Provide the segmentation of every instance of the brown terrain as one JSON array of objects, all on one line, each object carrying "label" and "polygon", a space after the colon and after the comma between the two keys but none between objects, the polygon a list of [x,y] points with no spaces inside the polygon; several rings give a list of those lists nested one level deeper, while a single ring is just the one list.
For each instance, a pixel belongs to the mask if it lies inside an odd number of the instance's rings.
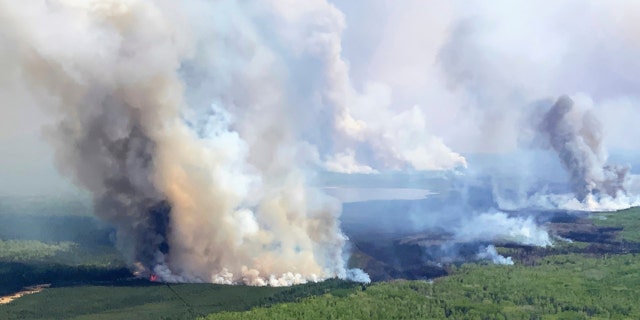
[{"label": "brown terrain", "polygon": [[[456,241],[449,233],[433,231],[406,235],[380,233],[351,235],[350,237],[353,244],[353,255],[350,261],[351,266],[361,268],[370,275],[373,281],[382,281],[394,279],[431,279],[447,275],[451,266],[468,261],[475,261],[480,247],[492,244],[485,242],[468,243]],[[640,244],[618,240],[617,235],[623,228],[596,226],[585,214],[561,213],[549,213],[541,219],[547,220],[544,224],[554,238],[556,245],[547,248],[530,246],[507,242],[492,243],[501,251],[519,263],[527,265],[535,265],[539,259],[548,255],[574,253],[598,255],[640,252]],[[580,245],[570,245],[571,241],[580,242]]]},{"label": "brown terrain", "polygon": [[23,288],[23,290],[13,294],[5,296],[1,296],[0,299],[0,305],[7,304],[25,295],[38,293],[42,291],[46,288],[50,287],[51,284],[38,284],[40,285],[31,286]]}]

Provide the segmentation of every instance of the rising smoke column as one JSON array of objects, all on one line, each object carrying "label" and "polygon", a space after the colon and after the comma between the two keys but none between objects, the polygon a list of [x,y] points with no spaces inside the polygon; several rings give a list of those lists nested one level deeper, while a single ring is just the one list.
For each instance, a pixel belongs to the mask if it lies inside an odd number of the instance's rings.
[{"label": "rising smoke column", "polygon": [[602,127],[598,120],[588,111],[581,112],[575,108],[573,100],[567,96],[561,96],[544,116],[539,128],[548,140],[549,144],[558,155],[569,175],[572,190],[579,201],[583,201],[591,195],[605,194],[614,198],[626,192],[625,185],[629,168],[607,164],[607,155],[602,145]]},{"label": "rising smoke column", "polygon": [[[154,272],[166,281],[197,281],[259,285],[285,285],[347,275],[342,255],[345,238],[338,225],[339,203],[307,185],[304,167],[301,163],[299,146],[286,116],[286,99],[279,94],[281,80],[268,73],[274,60],[269,52],[251,47],[242,48],[246,54],[267,63],[242,74],[250,79],[259,78],[266,91],[245,92],[234,100],[224,96],[201,107],[208,112],[198,115],[199,123],[188,121],[189,106],[184,98],[185,82],[181,75],[183,64],[194,57],[198,35],[190,29],[186,12],[203,4],[198,1],[93,1],[58,0],[26,2],[0,1],[0,23],[3,46],[13,48],[6,54],[21,72],[14,80],[23,82],[32,99],[58,118],[58,125],[52,131],[59,167],[93,194],[96,214],[117,227],[117,244],[129,262],[144,274]],[[257,109],[264,115],[246,117]]]},{"label": "rising smoke column", "polygon": [[[354,30],[353,21],[325,0],[205,1],[68,0],[0,1],[0,60],[9,71],[0,74],[22,84],[26,93],[59,120],[59,126],[50,131],[61,169],[94,194],[97,214],[118,227],[118,244],[132,264],[137,263],[141,271],[159,273],[166,280],[265,283],[287,283],[344,274],[342,256],[343,237],[338,225],[339,204],[307,185],[307,161],[326,170],[350,173],[374,173],[389,169],[444,170],[467,165],[464,157],[448,147],[451,142],[457,151],[484,152],[513,148],[529,113],[525,106],[534,100],[564,92],[587,91],[598,97],[636,96],[634,70],[637,47],[633,16],[621,19],[617,5],[573,1],[556,5],[502,3],[496,6],[432,1],[384,2],[381,17],[372,17],[367,7],[355,6],[356,13],[381,29],[368,32],[387,35],[374,46],[382,50],[370,66],[366,54],[354,54],[349,62],[344,56],[342,45],[365,39],[371,34],[344,39],[342,34]],[[570,142],[588,149],[574,153],[594,170],[576,170],[576,193],[617,194],[624,191],[625,168],[606,167],[606,154],[586,140],[601,141],[597,130],[582,130],[584,120],[570,111],[554,122],[561,129],[569,122]],[[370,79],[355,79],[350,70],[360,62]],[[471,209],[456,216],[446,212],[447,219],[462,221]],[[447,142],[429,133],[444,130]],[[585,26],[597,27],[598,33],[584,33]],[[434,220],[431,212],[421,212],[423,220]],[[385,24],[389,11],[395,11],[394,19]],[[496,237],[478,231],[478,238]],[[468,224],[480,231],[476,219]],[[526,228],[517,218],[512,224]],[[587,74],[598,69],[598,78]]]},{"label": "rising smoke column", "polygon": [[[272,1],[265,1],[278,18],[272,25],[279,26],[274,30],[283,39],[280,44],[297,56],[305,56],[305,68],[298,68],[306,73],[310,70],[318,73],[317,78],[310,82],[315,84],[310,95],[313,99],[305,99],[306,112],[321,117],[326,114],[330,115],[327,127],[320,134],[322,140],[332,140],[329,147],[323,142],[314,143],[320,148],[321,162],[326,170],[345,173],[375,173],[386,169],[447,170],[466,166],[465,158],[448,147],[441,138],[431,134],[426,120],[427,116],[419,105],[400,105],[393,98],[393,92],[387,84],[375,81],[366,81],[358,91],[349,74],[349,62],[342,57],[343,31],[347,28],[344,14],[332,4],[324,0],[296,1]],[[303,87],[300,91],[309,90]]]}]

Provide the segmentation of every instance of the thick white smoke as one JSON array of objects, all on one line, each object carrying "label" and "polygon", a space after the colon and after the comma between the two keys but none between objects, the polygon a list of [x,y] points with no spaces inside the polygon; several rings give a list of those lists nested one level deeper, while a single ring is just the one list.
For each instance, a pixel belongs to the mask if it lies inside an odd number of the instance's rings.
[{"label": "thick white smoke", "polygon": [[[601,122],[599,155],[606,155],[608,148],[627,153],[638,149],[629,138],[640,134],[637,128],[629,119],[636,119],[640,98],[637,93],[638,81],[634,76],[640,69],[634,58],[640,51],[640,46],[636,38],[640,8],[637,2],[623,0],[609,2],[572,0],[555,3],[517,3],[505,0],[490,4],[464,1],[428,1],[412,0],[399,3],[386,0],[372,0],[367,8],[345,1],[336,1],[345,14],[348,27],[344,33],[344,55],[350,63],[351,78],[355,88],[375,88],[379,101],[388,101],[393,114],[402,114],[407,104],[414,105],[424,115],[425,127],[439,136],[453,150],[465,155],[469,168],[474,174],[482,169],[471,167],[479,164],[468,160],[472,154],[513,154],[512,162],[485,174],[502,176],[493,180],[494,188],[518,193],[518,199],[502,194],[496,195],[511,208],[520,208],[526,203],[555,208],[572,206],[558,197],[566,198],[567,191],[548,188],[537,179],[541,176],[547,177],[552,170],[531,158],[527,140],[539,130],[535,126],[544,111],[549,109],[558,97],[568,94],[580,105],[588,100],[593,118]],[[627,187],[626,195],[614,197],[603,191],[586,202],[582,191],[571,202],[579,202],[583,210],[613,210],[638,203],[637,193]],[[565,174],[554,172],[553,180]],[[570,175],[563,182],[570,183]]]},{"label": "thick white smoke", "polygon": [[456,231],[456,238],[460,240],[468,242],[477,241],[506,241],[534,246],[547,246],[552,245],[550,237],[546,230],[538,226],[531,217],[522,218],[510,217],[506,214],[502,212],[490,212],[471,217],[470,220],[461,225]]},{"label": "thick white smoke", "polygon": [[[93,194],[96,214],[115,225],[118,231],[118,244],[129,261],[143,273],[156,272],[164,281],[198,281],[260,285],[287,285],[336,277],[347,277],[342,251],[345,240],[338,223],[339,202],[306,185],[306,165],[309,149],[297,136],[294,118],[287,115],[293,107],[286,93],[287,78],[277,54],[257,36],[258,26],[250,25],[250,19],[288,20],[296,7],[271,8],[279,3],[243,8],[232,2],[210,3],[205,2],[85,1],[60,0],[25,2],[0,1],[3,47],[12,48],[5,56],[17,65],[18,74],[11,80],[22,82],[31,98],[59,119],[59,123],[52,133],[60,167]],[[228,48],[214,48],[223,52],[218,57],[206,41],[208,37],[216,37],[218,32],[225,34]],[[209,13],[218,17],[235,13],[239,18],[226,22],[203,22]],[[302,11],[315,8],[314,2],[296,6]],[[319,2],[321,12],[332,8],[325,3]]]},{"label": "thick white smoke", "polygon": [[[118,228],[118,246],[142,272],[157,272],[164,280],[282,285],[359,274],[344,269],[343,248],[346,239],[339,227],[340,202],[309,186],[314,171],[375,174],[391,170],[460,170],[472,181],[483,168],[472,168],[471,153],[516,154],[489,173],[495,197],[491,206],[506,209],[529,207],[611,210],[639,204],[640,180],[620,168],[609,166],[606,147],[637,148],[627,136],[638,136],[640,128],[629,121],[637,115],[640,42],[636,38],[640,6],[631,0],[609,2],[572,0],[555,3],[534,3],[415,0],[406,1],[372,0],[367,7],[349,1],[301,0],[230,1],[54,0],[15,1],[0,0],[0,54],[3,70],[0,79],[19,101],[35,101],[58,122],[49,132],[61,170],[93,194],[97,214]],[[459,212],[416,212],[417,225],[440,224],[468,241],[507,239],[533,245],[549,245],[548,235],[530,219],[514,217],[469,203]],[[540,131],[546,134],[547,153],[557,152],[572,190],[558,190],[551,184],[535,180],[542,176],[559,179],[546,164],[528,156]],[[591,102],[593,116],[575,116],[583,111],[553,112],[569,104],[552,102],[565,93]]]},{"label": "thick white smoke", "polygon": [[477,255],[478,259],[486,260],[490,260],[493,264],[508,265],[513,265],[514,263],[511,257],[505,257],[499,254],[496,249],[494,245],[490,245],[485,248],[481,247],[480,251]]},{"label": "thick white smoke", "polygon": [[[285,40],[283,45],[292,52],[295,60],[304,57],[302,62],[311,63],[311,67],[302,71],[318,72],[319,79],[312,79],[311,98],[304,98],[309,109],[307,113],[324,117],[329,113],[328,128],[318,131],[322,140],[332,137],[333,146],[325,146],[326,142],[318,142],[325,168],[331,171],[350,173],[374,173],[378,168],[389,169],[443,170],[466,165],[465,159],[448,148],[441,139],[429,133],[422,108],[415,105],[403,106],[402,110],[394,109],[392,93],[387,85],[375,82],[367,83],[362,90],[356,90],[350,76],[348,63],[342,57],[342,34],[345,27],[345,18],[342,12],[324,0],[304,1],[270,1],[271,9],[281,17],[271,24],[276,26],[275,31]],[[301,75],[302,79],[310,75]],[[368,163],[360,164],[363,160]]]},{"label": "thick white smoke", "polygon": [[[520,135],[533,140],[524,144],[528,147],[553,150],[566,174],[566,179],[570,193],[555,192],[536,186],[528,185],[522,175],[515,180],[521,179],[520,186],[494,179],[494,193],[502,209],[512,210],[523,208],[540,208],[549,209],[558,208],[570,210],[593,211],[611,211],[623,209],[640,204],[640,196],[637,186],[637,177],[631,174],[629,165],[620,165],[610,162],[608,153],[604,144],[604,132],[602,124],[593,112],[593,102],[583,95],[576,95],[576,103],[571,97],[563,95],[553,103],[544,103],[530,115],[530,127]],[[504,190],[510,190],[513,194],[513,188],[519,189],[515,197],[503,197]],[[533,166],[545,167],[544,161],[529,159]],[[519,158],[520,163],[527,158]],[[547,182],[557,180],[547,178]]]}]

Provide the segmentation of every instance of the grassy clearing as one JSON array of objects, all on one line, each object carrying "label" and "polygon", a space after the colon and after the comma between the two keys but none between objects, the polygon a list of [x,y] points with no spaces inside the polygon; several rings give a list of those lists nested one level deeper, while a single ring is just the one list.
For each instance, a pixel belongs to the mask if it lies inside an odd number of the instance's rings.
[{"label": "grassy clearing", "polygon": [[592,220],[595,225],[602,227],[623,227],[622,231],[618,233],[619,240],[630,242],[640,242],[640,207],[637,207],[615,212],[600,213],[593,216]]}]

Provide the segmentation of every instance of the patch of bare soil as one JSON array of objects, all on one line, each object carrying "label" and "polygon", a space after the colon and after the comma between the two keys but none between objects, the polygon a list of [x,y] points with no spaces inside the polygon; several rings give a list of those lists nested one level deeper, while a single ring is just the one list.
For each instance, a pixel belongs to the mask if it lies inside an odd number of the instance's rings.
[{"label": "patch of bare soil", "polygon": [[7,304],[25,295],[38,293],[51,286],[51,284],[38,284],[40,285],[31,286],[23,288],[23,290],[19,292],[9,295],[0,297],[0,305]]}]

